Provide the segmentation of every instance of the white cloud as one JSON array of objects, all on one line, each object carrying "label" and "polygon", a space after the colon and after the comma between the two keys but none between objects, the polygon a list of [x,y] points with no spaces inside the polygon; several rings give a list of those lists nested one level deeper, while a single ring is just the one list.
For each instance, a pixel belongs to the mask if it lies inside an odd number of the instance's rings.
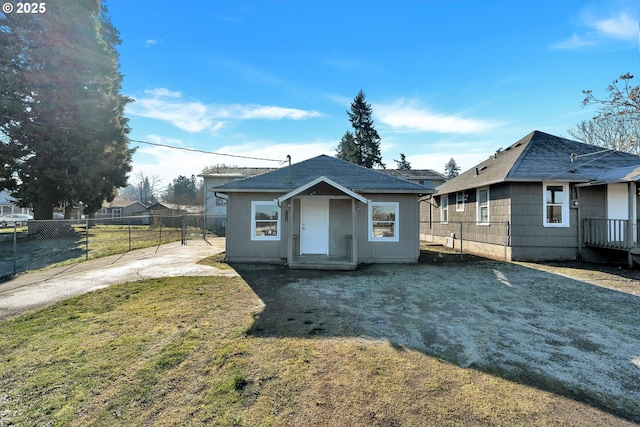
[{"label": "white cloud", "polygon": [[[286,156],[290,154],[293,164],[322,154],[335,155],[336,141],[317,141],[294,144],[275,144],[269,141],[256,141],[239,145],[227,146],[214,149],[215,152],[228,155],[211,154],[154,146],[140,143],[133,159],[133,170],[130,176],[134,177],[141,172],[149,176],[155,176],[161,179],[161,186],[165,187],[175,178],[180,175],[189,177],[193,174],[197,176],[205,167],[221,163],[234,166],[261,167],[282,167],[286,165]],[[156,135],[149,135],[144,138],[151,142],[179,147],[184,147],[185,143],[181,139],[166,138]],[[280,161],[265,161],[256,159],[267,159]]]},{"label": "white cloud", "polygon": [[145,41],[145,47],[150,47],[158,44],[161,40],[153,39],[149,39]]},{"label": "white cloud", "polygon": [[554,48],[561,49],[576,49],[595,45],[612,39],[625,41],[638,42],[640,35],[640,26],[637,18],[633,18],[629,13],[622,11],[607,17],[597,16],[591,10],[583,12],[579,25],[587,28],[580,33],[574,33],[570,38],[553,45]]},{"label": "white cloud", "polygon": [[181,129],[191,132],[201,132],[206,130],[214,132],[222,128],[227,120],[233,119],[238,120],[260,119],[271,120],[289,119],[299,120],[322,116],[316,111],[312,111],[274,106],[231,104],[207,104],[197,101],[185,101],[181,92],[162,88],[145,91],[145,97],[135,98],[135,102],[127,106],[127,114],[166,121]]},{"label": "white cloud", "polygon": [[497,126],[497,123],[479,119],[467,118],[457,115],[446,115],[433,112],[423,107],[420,107],[416,101],[408,101],[401,99],[392,104],[376,104],[373,109],[376,118],[381,122],[398,130],[428,132],[462,134],[482,132],[486,132]]}]

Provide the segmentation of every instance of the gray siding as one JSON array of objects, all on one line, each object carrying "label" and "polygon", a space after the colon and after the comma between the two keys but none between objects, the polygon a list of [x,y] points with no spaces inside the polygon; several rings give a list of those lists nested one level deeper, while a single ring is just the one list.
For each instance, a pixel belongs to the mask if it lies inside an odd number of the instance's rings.
[{"label": "gray siding", "polygon": [[417,195],[387,194],[382,195],[374,194],[364,194],[370,201],[385,202],[399,202],[399,227],[400,237],[398,242],[368,242],[368,209],[359,204],[357,212],[358,234],[359,238],[358,245],[358,255],[359,261],[367,263],[372,262],[408,262],[417,261],[420,253],[419,242],[419,208]]},{"label": "gray siding", "polygon": [[[281,236],[279,241],[251,241],[251,201],[270,201],[281,195],[276,193],[230,193],[227,208],[228,216],[227,223],[226,254],[229,261],[244,262],[260,261],[267,262],[285,262],[287,257],[288,234],[291,225],[294,235],[300,235],[300,201],[296,199],[292,200],[293,214],[287,211],[288,202],[283,203],[281,214]],[[386,195],[366,194],[365,197],[373,201],[399,202],[399,224],[400,238],[398,242],[368,242],[368,208],[360,202],[356,202],[357,231],[358,241],[358,260],[365,263],[386,262],[413,262],[419,259],[419,209],[417,195],[390,194]],[[329,203],[329,255],[334,256],[346,256],[350,254],[349,237],[352,233],[352,199],[331,199]],[[299,239],[294,239],[294,255],[299,255]]]},{"label": "gray siding", "polygon": [[254,261],[259,260],[273,262],[286,258],[286,245],[288,234],[288,226],[284,209],[280,212],[281,228],[281,236],[279,241],[251,241],[251,201],[271,201],[279,195],[275,194],[255,193],[235,193],[230,195],[227,206],[227,217],[226,256],[231,261]]}]

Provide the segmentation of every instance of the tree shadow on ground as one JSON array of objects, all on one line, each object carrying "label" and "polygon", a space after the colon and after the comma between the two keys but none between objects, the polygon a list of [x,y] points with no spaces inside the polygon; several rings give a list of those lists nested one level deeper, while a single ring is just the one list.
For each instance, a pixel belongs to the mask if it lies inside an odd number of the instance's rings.
[{"label": "tree shadow on ground", "polygon": [[508,379],[585,402],[635,421],[640,421],[640,297],[516,264],[487,260],[477,257],[441,255],[430,253],[423,256],[420,263],[409,265],[363,265],[357,271],[341,272],[290,270],[283,266],[247,264],[232,265],[265,304],[247,333],[259,337],[356,337],[387,340],[397,349],[410,348],[451,362],[462,367],[472,367]]}]

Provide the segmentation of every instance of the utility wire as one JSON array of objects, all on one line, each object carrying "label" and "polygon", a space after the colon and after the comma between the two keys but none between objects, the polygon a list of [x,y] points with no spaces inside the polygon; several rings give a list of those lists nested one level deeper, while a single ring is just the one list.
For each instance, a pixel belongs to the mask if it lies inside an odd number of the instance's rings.
[{"label": "utility wire", "polygon": [[[289,159],[281,160],[256,157],[230,154],[208,151],[184,147],[178,147],[165,144],[127,138],[128,141],[156,146],[173,149],[193,152],[223,156],[253,160],[277,162],[280,164],[288,163]],[[34,121],[29,121],[29,123],[41,126],[50,127],[66,130],[72,130],[74,129],[53,124]],[[5,115],[0,116],[15,121],[20,121],[17,118]]]},{"label": "utility wire", "polygon": [[185,147],[178,147],[165,144],[151,142],[133,139],[129,139],[129,141],[134,142],[156,146],[173,149],[194,152],[209,154],[239,158],[254,160],[277,162],[281,164],[285,163],[289,160],[283,160],[263,158],[257,157],[238,155],[223,153],[208,151]]}]

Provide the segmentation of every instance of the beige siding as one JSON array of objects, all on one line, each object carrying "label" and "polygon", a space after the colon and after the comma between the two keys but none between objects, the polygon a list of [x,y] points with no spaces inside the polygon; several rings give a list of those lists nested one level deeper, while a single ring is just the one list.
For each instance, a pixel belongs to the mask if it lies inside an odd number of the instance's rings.
[{"label": "beige siding", "polygon": [[368,237],[368,208],[359,203],[357,212],[358,232],[359,237],[358,248],[359,261],[367,263],[372,262],[413,262],[419,259],[419,208],[417,195],[396,195],[392,194],[384,195],[365,194],[364,196],[372,201],[383,202],[399,202],[399,242],[369,242]]},{"label": "beige siding", "polygon": [[329,255],[334,256],[347,256],[350,252],[351,239],[348,238],[353,234],[352,229],[351,211],[352,207],[352,199],[336,199],[330,200],[329,209],[329,228]]},{"label": "beige siding", "polygon": [[273,201],[279,194],[247,193],[235,193],[230,195],[227,206],[227,219],[226,256],[230,261],[252,261],[259,260],[271,262],[275,262],[286,258],[286,247],[288,232],[288,224],[285,220],[288,216],[283,208],[280,213],[281,229],[280,241],[257,241],[251,240],[251,201]]}]

